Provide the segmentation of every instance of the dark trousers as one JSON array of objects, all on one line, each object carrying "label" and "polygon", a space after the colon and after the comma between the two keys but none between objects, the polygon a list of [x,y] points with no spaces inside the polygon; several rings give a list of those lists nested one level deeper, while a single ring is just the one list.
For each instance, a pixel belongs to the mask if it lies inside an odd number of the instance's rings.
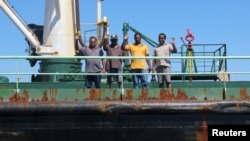
[{"label": "dark trousers", "polygon": [[100,88],[101,84],[101,74],[99,75],[87,75],[86,77],[85,86],[88,88],[92,88],[92,83],[96,84],[95,85],[95,88]]}]

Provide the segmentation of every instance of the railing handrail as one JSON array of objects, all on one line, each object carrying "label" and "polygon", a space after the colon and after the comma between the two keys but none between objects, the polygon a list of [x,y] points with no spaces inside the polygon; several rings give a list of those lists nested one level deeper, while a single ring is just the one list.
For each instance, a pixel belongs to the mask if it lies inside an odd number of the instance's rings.
[{"label": "railing handrail", "polygon": [[0,56],[0,59],[250,59],[250,56]]},{"label": "railing handrail", "polygon": [[[11,59],[18,60],[23,59],[30,60],[34,59],[35,60],[41,60],[43,59],[50,60],[59,59],[57,60],[64,59],[73,59],[77,61],[79,61],[85,59],[174,59],[182,60],[189,59],[214,59],[212,60],[221,59],[250,59],[250,56],[138,56],[136,57],[128,56],[80,56],[0,56],[0,60],[3,59]],[[52,75],[57,76],[61,75],[70,76],[76,76],[83,75],[81,76],[90,75],[100,75],[100,73],[96,73],[76,72],[30,72],[24,71],[26,72],[21,72],[21,70],[15,70],[14,68],[13,72],[4,72],[0,72],[0,76],[3,75],[23,76],[24,75]],[[216,77],[219,73],[226,74],[250,74],[250,71],[244,71],[238,72],[225,70],[225,72],[219,72],[221,71],[217,69],[214,71],[210,71],[212,72],[206,71],[208,70],[197,72],[182,72],[181,70],[176,72],[177,71],[172,70],[171,73],[156,73],[159,74],[170,74],[174,76],[181,76],[185,77],[194,76],[213,76],[210,78],[212,78]],[[124,75],[122,76],[131,75],[135,75],[137,74],[125,73],[127,72],[123,72],[119,74],[109,73],[104,73],[101,75]],[[149,73],[139,73],[141,74],[145,74],[153,75],[157,74],[151,72]]]}]

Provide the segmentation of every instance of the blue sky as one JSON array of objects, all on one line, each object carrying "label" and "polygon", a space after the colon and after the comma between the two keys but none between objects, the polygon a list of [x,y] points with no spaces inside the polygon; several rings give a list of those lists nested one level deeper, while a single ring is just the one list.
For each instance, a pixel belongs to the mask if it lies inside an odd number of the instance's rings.
[{"label": "blue sky", "polygon": [[[250,29],[249,27],[250,23],[250,1],[244,0],[237,1],[233,0],[191,0],[187,1],[183,0],[116,0],[104,0],[102,4],[102,16],[107,16],[110,23],[109,32],[118,34],[120,43],[122,40],[122,31],[123,23],[126,22],[153,40],[157,41],[157,35],[161,32],[167,33],[168,40],[171,36],[176,38],[176,44],[178,48],[183,44],[179,37],[185,37],[187,33],[187,28],[189,28],[195,37],[193,44],[227,44],[227,56],[248,56],[250,51],[249,47]],[[5,14],[1,9],[0,12],[0,17],[1,21],[0,28],[0,45],[1,47],[0,56],[24,56],[28,54],[24,51],[28,47],[24,36]],[[44,20],[45,0],[8,0],[8,1],[27,24],[33,23],[42,25]],[[31,68],[26,60],[21,61],[13,60],[0,60],[2,66],[0,72],[14,72],[18,71],[33,72],[37,72],[39,68],[39,64]],[[96,0],[80,0],[81,16],[81,23],[96,23]],[[238,60],[230,59],[228,62],[228,72],[250,72],[250,67],[247,66],[249,60]],[[231,75],[231,80],[250,80],[250,75],[236,74]],[[129,42],[133,42],[133,32],[129,32]],[[82,27],[82,31],[95,28],[95,26],[90,26],[88,27]],[[22,76],[22,81],[29,81],[29,76]],[[10,77],[10,81],[15,81],[15,77]],[[153,47],[149,46],[151,51]]]}]

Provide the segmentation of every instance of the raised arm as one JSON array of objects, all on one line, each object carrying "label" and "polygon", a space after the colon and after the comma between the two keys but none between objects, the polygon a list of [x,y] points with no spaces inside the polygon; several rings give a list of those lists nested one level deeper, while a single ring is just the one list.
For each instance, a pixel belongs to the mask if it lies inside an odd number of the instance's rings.
[{"label": "raised arm", "polygon": [[173,49],[172,53],[177,53],[177,49],[175,43],[175,38],[173,36],[170,41],[171,45],[172,43]]},{"label": "raised arm", "polygon": [[86,47],[86,44],[81,40],[81,36],[77,33],[76,33],[74,38],[75,38],[76,41],[75,44],[78,48],[79,50],[79,48],[78,44],[79,46],[79,42],[82,47]]},{"label": "raised arm", "polygon": [[108,28],[108,23],[106,22],[104,23],[103,24],[103,33],[102,38],[99,44],[98,43],[98,47],[100,47],[105,46],[106,42],[105,44],[105,36],[106,36],[108,31],[107,26]]},{"label": "raised arm", "polygon": [[107,24],[104,24],[104,28],[103,32],[104,34],[103,39],[104,37],[103,42],[103,48],[106,52],[109,46],[109,43],[107,29]]},{"label": "raised arm", "polygon": [[75,50],[76,54],[78,54],[79,55],[81,48],[85,48],[86,46],[84,42],[83,42],[81,37],[77,32],[74,37],[75,39]]},{"label": "raised arm", "polygon": [[124,37],[121,47],[122,50],[126,50],[125,47],[125,46],[127,43],[128,39],[128,35],[126,34]]}]

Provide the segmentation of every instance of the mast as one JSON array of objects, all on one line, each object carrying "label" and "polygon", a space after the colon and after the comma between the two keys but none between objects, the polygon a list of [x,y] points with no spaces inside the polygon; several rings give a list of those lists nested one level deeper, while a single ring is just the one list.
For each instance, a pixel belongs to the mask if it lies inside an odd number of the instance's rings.
[{"label": "mast", "polygon": [[103,0],[97,0],[97,33],[96,38],[97,36],[98,41],[101,41],[101,25],[102,17],[101,19],[102,16],[102,12],[101,14],[102,10],[102,5],[101,5]]}]

